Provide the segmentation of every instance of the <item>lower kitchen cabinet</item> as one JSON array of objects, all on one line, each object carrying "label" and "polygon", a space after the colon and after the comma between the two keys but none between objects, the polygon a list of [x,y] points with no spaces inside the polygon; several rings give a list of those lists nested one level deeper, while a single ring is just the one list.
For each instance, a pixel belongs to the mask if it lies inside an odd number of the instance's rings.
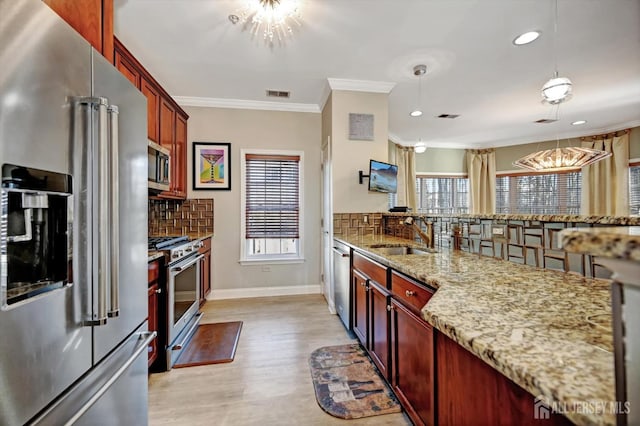
[{"label": "lower kitchen cabinet", "polygon": [[[158,299],[159,287],[157,283],[152,285],[148,289],[148,331],[158,331],[158,306],[159,308]],[[149,344],[148,351],[148,366],[151,366],[158,356],[158,350],[157,339],[155,339]]]},{"label": "lower kitchen cabinet", "polygon": [[370,280],[368,288],[369,304],[369,316],[370,320],[369,327],[369,354],[380,372],[385,378],[389,379],[390,341],[389,337],[390,331],[390,315],[389,294],[388,290],[376,282]]},{"label": "lower kitchen cabinet", "polygon": [[352,274],[353,278],[353,293],[352,291],[353,298],[352,302],[353,310],[353,330],[360,342],[365,348],[368,347],[368,285],[367,278],[358,271],[354,269]]},{"label": "lower kitchen cabinet", "polygon": [[435,382],[434,349],[434,332],[431,326],[393,298],[390,302],[391,306],[391,341],[392,361],[391,382],[392,388],[411,419],[414,425],[435,425],[435,393],[434,386]]},{"label": "lower kitchen cabinet", "polygon": [[[159,295],[161,292],[161,286],[160,272],[162,269],[162,260],[158,259],[148,263],[148,330],[159,332]],[[158,337],[149,344],[148,351],[148,366],[151,366],[158,357]]]},{"label": "lower kitchen cabinet", "polygon": [[199,249],[199,253],[204,256],[202,260],[201,267],[200,296],[200,307],[206,302],[206,296],[210,293],[211,289],[211,238],[207,238],[202,241],[204,245]]},{"label": "lower kitchen cabinet", "polygon": [[476,425],[519,425],[523,426],[534,425],[572,425],[570,421],[563,416],[551,412],[548,419],[534,419],[534,396],[517,385],[445,335],[440,333],[436,336],[438,408],[438,424],[443,426]]}]

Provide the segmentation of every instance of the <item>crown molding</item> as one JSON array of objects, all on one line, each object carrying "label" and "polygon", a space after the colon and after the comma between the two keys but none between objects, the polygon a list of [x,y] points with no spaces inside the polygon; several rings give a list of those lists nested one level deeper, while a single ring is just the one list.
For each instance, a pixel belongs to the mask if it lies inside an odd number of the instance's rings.
[{"label": "crown molding", "polygon": [[[554,141],[556,139],[564,139],[586,137],[593,135],[605,134],[631,128],[640,127],[640,119],[595,129],[586,130],[582,129],[570,130],[564,133],[560,133],[555,137],[551,139],[541,139],[538,137],[533,137],[529,136],[520,138],[513,138],[476,143],[457,142],[447,141],[421,141],[426,144],[427,148],[475,149],[484,149],[544,142]],[[389,132],[389,140],[397,144],[405,146],[414,146],[418,141],[406,141],[402,139],[397,135]]]},{"label": "crown molding", "polygon": [[256,101],[236,99],[196,97],[175,96],[172,98],[181,106],[186,106],[216,108],[247,109],[258,110],[317,113],[321,112],[320,107],[316,104],[288,103],[282,102]]},{"label": "crown molding", "polygon": [[340,90],[364,92],[381,93],[390,93],[396,84],[395,82],[370,81],[366,80],[339,79],[333,78],[328,78],[327,80],[331,89],[334,90]]}]

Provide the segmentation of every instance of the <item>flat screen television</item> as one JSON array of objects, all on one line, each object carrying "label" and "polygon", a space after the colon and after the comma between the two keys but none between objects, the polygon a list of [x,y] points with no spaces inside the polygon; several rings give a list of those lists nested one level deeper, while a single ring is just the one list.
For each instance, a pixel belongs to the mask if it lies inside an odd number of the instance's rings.
[{"label": "flat screen television", "polygon": [[369,177],[369,185],[368,187],[369,191],[373,191],[387,193],[397,193],[397,180],[398,166],[375,160],[370,160]]}]

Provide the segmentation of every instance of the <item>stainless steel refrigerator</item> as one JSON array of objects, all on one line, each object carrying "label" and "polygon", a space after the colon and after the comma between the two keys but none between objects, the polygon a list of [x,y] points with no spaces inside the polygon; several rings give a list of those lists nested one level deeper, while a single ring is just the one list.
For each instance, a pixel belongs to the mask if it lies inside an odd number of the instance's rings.
[{"label": "stainless steel refrigerator", "polygon": [[39,0],[0,0],[0,167],[2,171],[0,237],[0,425],[47,424],[141,425],[147,423],[147,346],[155,336],[147,331],[147,173],[146,100],[142,94],[68,25]]}]

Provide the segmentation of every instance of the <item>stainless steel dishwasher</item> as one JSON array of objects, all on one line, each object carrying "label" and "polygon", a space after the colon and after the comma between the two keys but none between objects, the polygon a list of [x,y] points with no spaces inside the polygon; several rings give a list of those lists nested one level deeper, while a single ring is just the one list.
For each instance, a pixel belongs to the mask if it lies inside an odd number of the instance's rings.
[{"label": "stainless steel dishwasher", "polygon": [[351,311],[350,282],[350,255],[351,251],[348,246],[334,240],[333,249],[333,268],[334,290],[334,301],[336,310],[341,320],[344,324],[347,330],[351,330]]}]

